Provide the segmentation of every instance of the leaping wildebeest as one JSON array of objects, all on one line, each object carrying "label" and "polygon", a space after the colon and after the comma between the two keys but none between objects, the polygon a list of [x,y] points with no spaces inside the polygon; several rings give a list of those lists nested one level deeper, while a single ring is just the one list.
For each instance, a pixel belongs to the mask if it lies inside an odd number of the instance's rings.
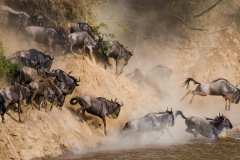
[{"label": "leaping wildebeest", "polygon": [[187,127],[186,132],[193,134],[195,138],[199,134],[205,137],[213,139],[217,139],[219,134],[224,130],[222,129],[232,129],[233,127],[233,126],[229,119],[223,115],[219,115],[212,119],[213,118],[205,118],[195,117],[197,116],[186,117],[181,111],[177,111],[175,115],[177,117],[179,114],[185,121],[185,123]]},{"label": "leaping wildebeest", "polygon": [[109,62],[107,63],[111,64],[110,61],[111,57],[112,58],[115,60],[116,66],[116,74],[120,74],[122,73],[124,68],[128,63],[129,59],[133,56],[132,52],[131,52],[125,48],[122,44],[117,41],[113,41],[111,46],[108,50],[106,54],[107,54],[108,60]]},{"label": "leaping wildebeest", "polygon": [[17,104],[18,106],[18,112],[19,122],[21,122],[21,117],[20,115],[22,111],[21,108],[21,104],[24,100],[28,103],[30,103],[31,96],[31,92],[29,88],[16,83],[14,85],[4,89],[0,91],[0,109],[2,121],[4,124],[4,115],[7,111],[9,106]]},{"label": "leaping wildebeest", "polygon": [[203,83],[203,84],[197,81],[192,78],[187,78],[184,83],[184,84],[188,90],[189,86],[189,84],[191,81],[198,86],[193,90],[190,90],[183,96],[181,100],[183,100],[187,95],[192,94],[192,97],[190,101],[191,104],[195,95],[204,96],[210,95],[217,96],[222,96],[225,100],[225,110],[230,110],[230,106],[232,102],[233,103],[238,104],[240,100],[240,89],[235,86],[228,81],[228,80],[221,78],[214,80],[208,83]]},{"label": "leaping wildebeest", "polygon": [[82,96],[78,96],[71,99],[70,102],[71,105],[76,105],[77,103],[81,106],[80,111],[82,111],[83,116],[85,117],[85,113],[87,110],[87,112],[96,116],[102,119],[104,126],[104,132],[105,136],[107,134],[106,125],[106,117],[111,117],[115,119],[119,116],[120,111],[123,104],[121,104],[115,100],[116,101],[110,100],[105,99],[107,98],[100,97]]},{"label": "leaping wildebeest", "polygon": [[164,130],[167,130],[168,132],[168,127],[170,127],[174,126],[174,115],[172,109],[170,110],[167,109],[165,112],[151,113],[148,114],[141,118],[130,121],[126,123],[123,129],[123,131],[132,131],[136,132],[137,131],[141,131],[145,132],[146,131],[150,131],[154,130],[161,131],[163,134]]}]

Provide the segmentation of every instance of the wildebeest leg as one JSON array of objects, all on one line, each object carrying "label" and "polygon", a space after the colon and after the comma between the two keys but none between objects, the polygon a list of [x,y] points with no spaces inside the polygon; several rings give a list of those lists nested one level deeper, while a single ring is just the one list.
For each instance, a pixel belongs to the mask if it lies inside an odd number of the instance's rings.
[{"label": "wildebeest leg", "polygon": [[6,112],[7,111],[5,106],[3,105],[0,106],[1,108],[1,113],[2,111],[1,115],[2,123],[5,123],[5,120],[4,115]]},{"label": "wildebeest leg", "polygon": [[192,92],[192,96],[189,102],[191,104],[192,104],[195,94],[193,93]]},{"label": "wildebeest leg", "polygon": [[48,43],[49,51],[52,52],[54,51],[53,47],[54,49],[54,42],[53,37],[52,37],[48,39]]},{"label": "wildebeest leg", "polygon": [[[35,98],[37,94],[37,91],[35,91],[31,99],[31,105],[32,103],[34,107],[35,106],[37,109],[38,107],[40,111],[40,106],[37,105],[35,101]],[[32,108],[33,110],[33,107]]]},{"label": "wildebeest leg", "polygon": [[106,124],[106,118],[104,117],[102,117],[103,122],[104,126],[104,131],[105,137],[107,135]]},{"label": "wildebeest leg", "polygon": [[225,100],[225,109],[226,111],[230,110],[230,103],[231,103],[229,99],[225,97],[224,96]]},{"label": "wildebeest leg", "polygon": [[21,120],[21,111],[22,113],[21,108],[21,104],[19,100],[18,105],[18,114],[19,122],[23,122]]},{"label": "wildebeest leg", "polygon": [[86,112],[83,108],[82,110],[82,117],[86,120],[87,119],[86,116],[85,112]]},{"label": "wildebeest leg", "polygon": [[191,93],[191,90],[187,91],[185,95],[179,100],[182,101]]},{"label": "wildebeest leg", "polygon": [[185,131],[192,134],[195,138],[197,137],[197,133],[192,130],[191,128],[187,128]]},{"label": "wildebeest leg", "polygon": [[231,103],[229,99],[228,100],[228,111],[230,111]]},{"label": "wildebeest leg", "polygon": [[1,113],[2,124],[3,123],[5,123],[4,113]]},{"label": "wildebeest leg", "polygon": [[73,53],[73,43],[70,43],[70,52]]},{"label": "wildebeest leg", "polygon": [[117,58],[116,60],[116,74],[118,75],[119,64],[119,60]]},{"label": "wildebeest leg", "polygon": [[93,50],[91,46],[88,47],[89,51],[90,60],[95,64],[96,64],[95,58],[94,58],[93,54]]}]

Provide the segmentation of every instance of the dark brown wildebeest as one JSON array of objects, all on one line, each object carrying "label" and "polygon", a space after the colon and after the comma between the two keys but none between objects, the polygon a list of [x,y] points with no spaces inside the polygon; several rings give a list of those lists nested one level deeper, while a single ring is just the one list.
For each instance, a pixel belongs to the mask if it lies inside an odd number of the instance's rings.
[{"label": "dark brown wildebeest", "polygon": [[151,113],[148,114],[141,118],[130,121],[126,123],[123,129],[123,131],[131,131],[138,132],[136,131],[145,132],[155,130],[163,132],[166,130],[168,131],[168,127],[173,126],[174,126],[174,115],[172,110],[169,111],[168,108],[165,112]]},{"label": "dark brown wildebeest", "polygon": [[[117,41],[113,41],[111,46],[108,50],[106,54],[107,54],[107,55],[109,62],[112,57],[115,60],[116,64],[116,74],[120,74],[122,73],[124,68],[128,63],[129,59],[133,56],[132,52],[131,52],[125,48],[122,44]],[[111,64],[110,62],[107,63]]]},{"label": "dark brown wildebeest", "polygon": [[18,60],[17,61],[17,62],[25,66],[33,68],[40,71],[40,70],[44,70],[49,71],[52,65],[54,58],[53,56],[46,54],[39,50],[35,49],[28,49],[30,50],[25,50],[16,52],[14,57],[10,59]]},{"label": "dark brown wildebeest", "polygon": [[33,81],[34,81],[44,78],[42,77],[46,77],[46,72],[43,70],[38,70],[38,71],[32,68],[28,67],[25,67],[18,69],[10,76],[9,75],[9,79],[11,83],[11,84],[18,83],[22,85],[26,86],[32,82]]},{"label": "dark brown wildebeest", "polygon": [[[37,82],[36,81],[29,84],[30,87],[32,92],[31,100],[32,104],[38,108],[40,111],[40,108],[44,105],[46,105],[46,101],[49,101],[51,104],[51,110],[53,106],[55,103],[58,107],[62,107],[64,103],[65,99],[65,96],[61,90],[61,89],[56,86],[53,79],[49,78],[45,79],[44,79]],[[36,103],[38,102],[39,104]]]},{"label": "dark brown wildebeest", "polygon": [[10,87],[4,89],[0,91],[0,110],[1,114],[2,122],[4,122],[4,115],[7,111],[9,106],[17,104],[18,106],[18,110],[19,122],[21,122],[21,117],[20,115],[22,111],[21,110],[21,104],[25,99],[27,103],[30,103],[31,96],[31,92],[29,88],[16,83],[16,84]]},{"label": "dark brown wildebeest", "polygon": [[51,72],[46,72],[46,76],[51,77],[55,77],[54,83],[59,87],[57,88],[60,88],[64,95],[72,94],[73,90],[74,92],[75,87],[79,86],[80,78],[78,80],[69,73],[67,73],[64,71],[60,69],[56,69],[54,70],[49,71]]},{"label": "dark brown wildebeest", "polygon": [[80,109],[82,112],[83,116],[85,116],[85,112],[87,111],[87,112],[96,116],[97,116],[102,119],[104,126],[104,132],[105,136],[107,134],[106,125],[106,117],[110,117],[114,118],[114,119],[118,117],[122,106],[123,106],[123,104],[118,103],[116,99],[115,101],[111,100],[112,101],[105,99],[107,98],[99,97],[83,96],[78,96],[80,97],[75,97],[70,100],[70,104],[75,105],[78,103],[79,103],[81,107]]},{"label": "dark brown wildebeest", "polygon": [[238,104],[240,100],[240,89],[231,84],[228,80],[221,78],[214,80],[208,83],[202,84],[199,82],[198,82],[192,78],[187,78],[184,83],[184,86],[185,84],[186,88],[189,88],[189,84],[191,81],[198,86],[193,90],[194,91],[190,90],[182,97],[182,101],[187,95],[192,94],[192,98],[191,98],[190,102],[191,104],[195,95],[205,96],[209,95],[218,96],[222,96],[225,100],[225,110],[230,110],[230,106],[232,102],[233,103]]},{"label": "dark brown wildebeest", "polygon": [[185,123],[187,127],[186,132],[193,134],[195,138],[199,134],[205,137],[207,137],[213,139],[217,139],[219,134],[223,131],[224,128],[228,129],[232,129],[233,128],[232,124],[228,118],[227,118],[223,115],[216,116],[214,119],[210,118],[202,118],[194,116],[188,117],[184,116],[182,112],[181,111],[177,111],[175,115],[177,117],[179,114],[185,121]]}]

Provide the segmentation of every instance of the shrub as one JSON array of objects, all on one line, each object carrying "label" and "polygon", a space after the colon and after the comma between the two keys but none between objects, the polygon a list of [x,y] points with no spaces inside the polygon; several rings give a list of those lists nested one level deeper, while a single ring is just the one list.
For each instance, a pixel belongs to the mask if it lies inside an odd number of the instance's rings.
[{"label": "shrub", "polygon": [[2,44],[0,41],[0,79],[5,78],[11,77],[20,67],[20,65],[16,64],[13,63],[4,56],[4,49]]}]

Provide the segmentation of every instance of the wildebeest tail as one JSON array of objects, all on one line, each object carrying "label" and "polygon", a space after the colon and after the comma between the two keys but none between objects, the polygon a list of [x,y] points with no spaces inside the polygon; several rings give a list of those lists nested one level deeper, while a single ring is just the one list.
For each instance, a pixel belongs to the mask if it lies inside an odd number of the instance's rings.
[{"label": "wildebeest tail", "polygon": [[182,115],[180,116],[184,119],[187,119],[187,117],[185,117],[183,113],[181,112],[183,111],[176,111],[175,116],[176,118],[178,115]]},{"label": "wildebeest tail", "polygon": [[195,84],[200,84],[200,83],[192,78],[187,78],[184,82],[184,86],[186,86],[186,88],[189,88],[189,84],[191,81]]},{"label": "wildebeest tail", "polygon": [[70,100],[70,104],[72,105],[76,105],[78,102],[82,107],[87,108],[88,107],[88,103],[81,97],[77,96],[78,97],[75,97]]}]

